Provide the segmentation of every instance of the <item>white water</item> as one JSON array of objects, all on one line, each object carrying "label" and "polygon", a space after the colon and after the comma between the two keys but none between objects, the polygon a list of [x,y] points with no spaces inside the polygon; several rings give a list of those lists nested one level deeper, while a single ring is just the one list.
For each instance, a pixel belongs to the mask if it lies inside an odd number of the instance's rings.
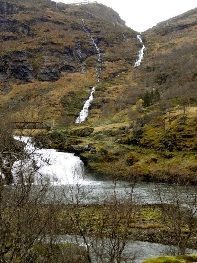
[{"label": "white water", "polygon": [[[27,137],[14,137],[25,144],[25,148],[26,154],[24,159],[15,162],[13,166],[13,172],[14,178],[18,179],[17,175],[23,174],[27,176],[32,176],[33,182],[37,184],[45,182],[49,182],[53,185],[61,185],[80,184],[84,184],[87,182],[83,179],[84,173],[84,167],[83,163],[80,158],[76,156],[72,153],[59,152],[53,149],[39,149],[34,146],[31,138]],[[34,173],[36,168],[36,174]]]},{"label": "white water", "polygon": [[142,40],[141,35],[137,35],[137,39],[139,40],[142,45],[142,47],[138,53],[138,58],[135,63],[134,66],[135,67],[139,67],[140,66],[144,56],[144,53],[145,47]]},{"label": "white water", "polygon": [[[91,34],[87,29],[85,23],[83,19],[82,18],[82,23],[84,31],[88,34],[88,36],[91,40],[92,43],[96,50],[97,54],[97,61],[98,65],[96,67],[96,73],[97,83],[101,82],[100,81],[100,76],[102,60],[101,53],[99,48]],[[74,123],[79,124],[85,121],[87,118],[89,114],[89,108],[94,99],[93,95],[96,89],[95,85],[92,89],[89,97],[88,100],[85,101],[83,108],[79,114],[79,115]]]},{"label": "white water", "polygon": [[89,112],[89,107],[91,106],[91,102],[92,103],[94,98],[93,95],[95,91],[95,87],[93,87],[91,91],[90,95],[88,99],[84,104],[83,108],[79,114],[79,115],[76,120],[75,123],[78,124],[79,124],[85,121],[88,116]]},{"label": "white water", "polygon": [[[71,153],[59,152],[53,149],[39,149],[34,146],[31,138],[27,137],[16,137],[14,138],[24,143],[26,152],[25,158],[14,163],[12,170],[15,182],[20,181],[19,179],[22,173],[24,178],[27,177],[27,180],[32,179],[34,184],[37,185],[48,182],[52,185],[51,190],[56,192],[58,199],[66,198],[65,202],[73,202],[73,196],[78,195],[80,202],[85,204],[100,203],[106,200],[111,200],[115,193],[118,199],[130,198],[131,194],[137,203],[155,203],[160,203],[160,199],[158,197],[158,188],[161,195],[163,195],[163,199],[167,203],[172,201],[175,191],[182,204],[192,204],[196,196],[196,187],[179,186],[175,187],[167,184],[141,183],[137,184],[136,183],[134,189],[131,184],[124,182],[116,182],[116,184],[112,181],[97,180],[89,176],[85,179],[84,169],[84,165],[80,158]],[[35,163],[38,168],[35,174]],[[62,198],[62,189],[65,195]]]}]

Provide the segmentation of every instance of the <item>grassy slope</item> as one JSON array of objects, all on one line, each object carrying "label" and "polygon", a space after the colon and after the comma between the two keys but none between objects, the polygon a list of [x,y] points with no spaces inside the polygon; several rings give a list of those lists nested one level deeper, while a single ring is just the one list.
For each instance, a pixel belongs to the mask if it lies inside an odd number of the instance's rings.
[{"label": "grassy slope", "polygon": [[186,255],[184,256],[179,256],[175,257],[171,256],[165,256],[167,257],[163,256],[164,257],[151,258],[143,261],[143,263],[183,263],[196,262],[197,258],[197,255]]}]

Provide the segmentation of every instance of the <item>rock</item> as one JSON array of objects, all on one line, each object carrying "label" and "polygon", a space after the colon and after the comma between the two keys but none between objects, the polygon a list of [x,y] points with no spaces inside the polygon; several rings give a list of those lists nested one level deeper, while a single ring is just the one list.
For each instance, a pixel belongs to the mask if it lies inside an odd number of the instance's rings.
[{"label": "rock", "polygon": [[73,50],[69,47],[65,47],[64,50],[63,54],[65,57],[65,59],[67,59],[71,61],[74,59],[74,55]]},{"label": "rock", "polygon": [[19,79],[25,81],[31,81],[33,78],[33,70],[32,66],[26,63],[22,64],[12,64],[11,67],[11,72],[13,76],[17,79]]},{"label": "rock", "polygon": [[3,15],[10,15],[19,13],[19,11],[23,11],[24,9],[24,8],[18,5],[12,4],[4,1],[0,1],[0,14]]},{"label": "rock", "polygon": [[3,35],[0,37],[0,41],[2,42],[7,41],[13,41],[18,39],[18,37],[14,35],[10,35],[6,34],[7,35]]},{"label": "rock", "polygon": [[96,153],[96,149],[95,147],[88,144],[88,145],[83,146],[79,145],[68,145],[65,150],[69,152],[75,153],[75,154],[79,155],[86,152],[95,153]]},{"label": "rock", "polygon": [[29,25],[19,22],[16,20],[7,19],[3,18],[0,18],[0,31],[5,32],[11,32],[16,34],[17,33],[26,35],[30,36],[31,35],[31,31]]},{"label": "rock", "polygon": [[60,68],[61,73],[62,72],[75,72],[76,70],[76,68],[75,67],[71,65],[66,64],[64,65]]},{"label": "rock", "polygon": [[57,81],[60,77],[60,69],[59,71],[58,66],[50,65],[48,65],[40,69],[39,74],[38,72],[37,78],[41,81]]},{"label": "rock", "polygon": [[21,52],[23,51],[19,52],[13,52],[8,55],[0,57],[1,62],[0,63],[0,80],[4,81],[7,79],[13,78],[21,80],[27,82],[32,80],[33,78],[33,68],[30,63],[29,64],[28,57],[31,55],[27,52]]}]

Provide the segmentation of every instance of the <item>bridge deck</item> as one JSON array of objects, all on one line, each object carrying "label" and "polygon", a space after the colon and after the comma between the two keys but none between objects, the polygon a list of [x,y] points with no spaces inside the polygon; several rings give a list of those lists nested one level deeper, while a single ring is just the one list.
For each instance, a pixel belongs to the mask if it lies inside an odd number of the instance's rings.
[{"label": "bridge deck", "polygon": [[12,125],[13,129],[44,129],[49,130],[51,129],[51,125],[41,122],[36,122],[30,121],[32,122],[12,122]]}]

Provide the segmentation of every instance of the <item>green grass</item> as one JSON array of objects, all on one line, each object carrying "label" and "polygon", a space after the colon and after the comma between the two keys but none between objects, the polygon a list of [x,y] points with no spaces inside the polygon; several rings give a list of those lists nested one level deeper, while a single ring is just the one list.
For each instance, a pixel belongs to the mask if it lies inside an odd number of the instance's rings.
[{"label": "green grass", "polygon": [[147,259],[142,262],[145,263],[182,263],[197,262],[197,253],[196,255],[192,255],[178,256],[175,257],[171,256],[165,256],[153,258]]}]

